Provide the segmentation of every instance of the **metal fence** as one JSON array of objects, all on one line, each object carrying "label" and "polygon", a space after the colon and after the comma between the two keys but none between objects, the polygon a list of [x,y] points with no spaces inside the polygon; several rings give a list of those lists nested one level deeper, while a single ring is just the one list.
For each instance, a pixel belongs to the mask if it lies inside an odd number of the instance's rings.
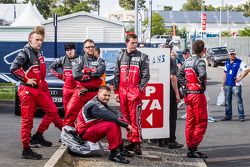
[{"label": "metal fence", "polygon": [[[226,46],[228,49],[233,48],[235,49],[237,53],[237,57],[238,57],[243,60],[243,61],[249,65],[250,65],[250,37],[234,37],[236,38],[230,37],[223,37],[221,40],[221,44],[222,46]],[[212,38],[204,38],[203,40],[205,41],[206,45],[207,48],[214,47],[218,47],[219,45],[219,38],[214,37]]]}]

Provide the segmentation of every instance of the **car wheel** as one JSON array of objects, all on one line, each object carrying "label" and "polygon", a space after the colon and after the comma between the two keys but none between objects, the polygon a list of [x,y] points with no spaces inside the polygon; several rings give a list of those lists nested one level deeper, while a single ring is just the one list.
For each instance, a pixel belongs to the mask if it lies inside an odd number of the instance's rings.
[{"label": "car wheel", "polygon": [[216,67],[217,66],[215,62],[214,61],[213,59],[211,62],[211,66],[214,67]]},{"label": "car wheel", "polygon": [[19,115],[20,116],[21,115],[21,111],[20,102],[17,92],[16,91],[15,102],[15,115]]},{"label": "car wheel", "polygon": [[210,64],[208,58],[207,61],[207,65],[210,66],[212,65]]}]

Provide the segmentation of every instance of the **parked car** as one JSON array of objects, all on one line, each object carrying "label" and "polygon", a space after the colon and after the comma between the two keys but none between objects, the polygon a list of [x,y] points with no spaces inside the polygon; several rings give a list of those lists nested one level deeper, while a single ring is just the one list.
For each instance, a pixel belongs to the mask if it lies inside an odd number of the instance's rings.
[{"label": "parked car", "polygon": [[[58,109],[59,114],[60,116],[64,116],[64,112],[62,98],[63,94],[62,89],[64,82],[61,80],[60,80],[53,76],[53,75],[48,69],[47,71],[46,80],[48,84],[50,93],[51,96]],[[20,102],[18,95],[18,87],[19,83],[16,84],[15,99],[15,115],[21,115]],[[55,59],[47,59],[45,61],[46,63],[47,69],[51,63],[54,62]],[[40,110],[42,109],[37,108],[37,109],[36,115],[43,115],[43,112]]]},{"label": "parked car", "polygon": [[228,52],[227,47],[213,47],[215,48],[211,48],[207,49],[206,57],[208,65],[209,66],[215,67],[219,64],[221,64],[225,63],[228,58],[229,53]]},{"label": "parked car", "polygon": [[148,40],[147,38],[146,43],[157,44],[163,43],[164,45],[167,41],[171,41],[172,39],[173,38],[169,35],[153,35],[155,36],[151,37],[151,42],[149,38]]}]

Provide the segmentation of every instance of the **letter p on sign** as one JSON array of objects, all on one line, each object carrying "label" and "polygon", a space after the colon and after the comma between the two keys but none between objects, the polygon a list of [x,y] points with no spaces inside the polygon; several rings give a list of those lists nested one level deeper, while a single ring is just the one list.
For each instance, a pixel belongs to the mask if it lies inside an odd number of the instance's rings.
[{"label": "letter p on sign", "polygon": [[150,85],[149,83],[145,89],[145,95],[142,99],[142,111],[141,118],[142,128],[159,128],[163,127],[163,102],[163,92],[164,94],[163,88],[163,84],[159,83],[151,83]]}]

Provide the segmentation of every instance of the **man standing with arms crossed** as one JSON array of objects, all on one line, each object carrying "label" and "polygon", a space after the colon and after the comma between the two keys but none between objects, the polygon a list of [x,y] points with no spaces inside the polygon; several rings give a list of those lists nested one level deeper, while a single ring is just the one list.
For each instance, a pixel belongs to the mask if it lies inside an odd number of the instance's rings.
[{"label": "man standing with arms crossed", "polygon": [[132,126],[132,133],[127,133],[127,138],[130,144],[125,148],[129,150],[133,150],[135,154],[142,155],[141,146],[142,139],[141,136],[141,128],[140,124],[141,124],[140,120],[141,108],[142,101],[141,100],[142,93],[148,82],[150,78],[149,63],[148,56],[142,53],[136,49],[138,41],[137,35],[133,34],[129,34],[126,38],[126,42],[127,48],[121,52],[118,58],[116,63],[116,67],[114,71],[114,85],[115,97],[116,101],[120,101],[120,106],[122,115],[127,119]]},{"label": "man standing with arms crossed", "polygon": [[[44,62],[44,58],[40,50],[43,42],[43,37],[44,33],[34,29],[28,36],[29,43],[20,51],[15,59],[12,64],[10,68],[11,73],[17,77],[21,82],[18,90],[18,94],[20,99],[21,107],[21,138],[23,146],[22,159],[32,159],[39,160],[43,156],[32,151],[30,147],[31,135],[31,131],[33,127],[33,118],[37,107],[40,107],[45,113],[45,114],[41,122],[35,135],[32,136],[33,143],[42,145],[48,147],[52,146],[52,143],[44,139],[43,136],[44,131],[48,129],[50,124],[57,119],[61,119],[58,115],[57,109],[54,104],[52,100],[42,89],[43,85],[42,83],[45,77],[46,73],[46,67]],[[62,125],[60,121],[59,121],[54,125],[60,129]]]},{"label": "man standing with arms crossed", "polygon": [[[76,82],[74,78],[73,79],[72,69],[72,65],[73,61],[77,61],[78,58],[79,60],[79,55],[76,54],[75,48],[75,44],[73,43],[65,43],[64,47],[66,54],[66,55],[61,57],[58,59],[53,63],[49,67],[52,74],[56,76],[58,78],[64,81],[63,90],[63,102],[65,114],[66,116],[67,110],[67,105],[69,101],[73,94],[76,87]],[[58,68],[62,68],[63,70],[63,74],[59,73],[57,70]]]},{"label": "man standing with arms crossed", "polygon": [[72,71],[74,79],[77,81],[77,85],[76,89],[69,102],[67,106],[67,112],[64,119],[64,126],[66,125],[70,126],[75,127],[75,121],[79,112],[84,105],[95,96],[97,95],[98,89],[102,82],[101,76],[102,76],[106,69],[105,62],[103,59],[98,59],[95,55],[94,57],[94,52],[95,44],[93,40],[89,39],[86,39],[83,44],[84,46],[84,50],[85,54],[78,60],[80,61],[74,61],[73,65],[72,66]]},{"label": "man standing with arms crossed", "polygon": [[205,61],[201,58],[205,50],[204,43],[202,40],[198,40],[193,43],[192,49],[194,54],[188,59],[184,63],[178,73],[177,77],[180,84],[184,86],[186,90],[186,94],[184,98],[186,106],[186,111],[187,115],[186,122],[186,129],[185,131],[186,141],[188,148],[187,157],[192,158],[206,158],[207,156],[203,153],[202,153],[197,150],[198,146],[202,140],[204,135],[206,131],[208,118],[207,109],[207,102],[204,93],[206,89],[207,74],[206,71],[206,65]]}]

